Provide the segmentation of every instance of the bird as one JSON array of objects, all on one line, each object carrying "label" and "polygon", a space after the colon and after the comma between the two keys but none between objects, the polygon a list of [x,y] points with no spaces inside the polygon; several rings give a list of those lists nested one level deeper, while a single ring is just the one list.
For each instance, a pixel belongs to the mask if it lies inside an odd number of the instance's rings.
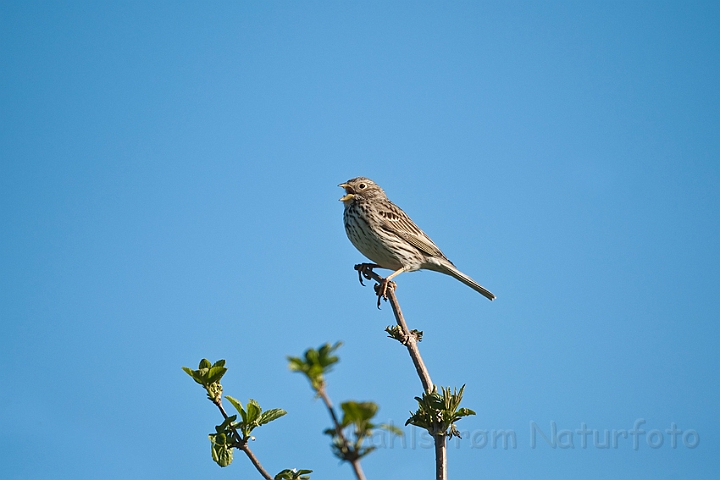
[{"label": "bird", "polygon": [[378,267],[394,271],[381,283],[378,297],[387,298],[386,293],[387,286],[393,278],[402,273],[420,270],[430,270],[446,274],[462,282],[492,301],[496,298],[494,294],[460,271],[442,252],[436,245],[410,218],[403,210],[390,201],[382,188],[367,177],[356,177],[338,185],[345,190],[345,195],[339,199],[344,205],[344,224],[347,235],[352,244]]}]

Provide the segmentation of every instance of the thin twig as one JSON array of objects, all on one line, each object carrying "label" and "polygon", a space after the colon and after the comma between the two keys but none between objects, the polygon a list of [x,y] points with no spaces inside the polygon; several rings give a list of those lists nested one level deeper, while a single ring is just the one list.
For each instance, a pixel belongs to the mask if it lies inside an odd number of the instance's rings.
[{"label": "thin twig", "polygon": [[[234,426],[230,423],[229,427],[232,432],[236,442],[239,444],[243,442],[242,438]],[[229,417],[224,408],[220,400],[217,401],[213,400],[213,403],[217,406],[226,421]]]},{"label": "thin twig", "polygon": [[365,480],[364,472],[363,471],[360,465],[359,460],[360,459],[357,459],[353,461],[352,460],[351,465],[355,474],[358,479],[359,480]]},{"label": "thin twig", "polygon": [[264,469],[254,454],[250,449],[247,442],[238,447],[238,448],[244,452],[248,457],[260,474],[267,480],[274,480],[272,476]]},{"label": "thin twig", "polygon": [[[334,410],[333,406],[325,390],[324,384],[318,388],[317,392],[325,404],[330,414],[337,434],[342,443],[343,450],[343,454],[350,453],[349,442],[345,436],[341,425]],[[355,457],[346,459],[351,465],[358,480],[365,480],[364,473],[360,465],[359,458]]]},{"label": "thin twig", "polygon": [[[389,284],[385,292],[387,299],[390,303],[398,326],[402,330],[404,341],[403,343],[407,348],[417,372],[425,392],[429,394],[433,392],[433,385],[427,368],[424,363],[419,351],[417,344],[417,337],[411,332],[406,323],[394,290],[393,284]],[[435,447],[436,480],[447,480],[447,452],[446,437],[443,433],[433,435]],[[375,280],[380,286],[385,279],[372,270],[373,266],[369,264],[355,265],[355,269],[366,278]]]},{"label": "thin twig", "polygon": [[[433,384],[427,368],[424,363],[419,351],[417,344],[417,338],[409,329],[403,315],[398,301],[392,286],[388,286],[386,293],[396,319],[396,323],[401,329],[405,340],[403,343],[407,348],[422,384],[423,388],[426,393],[431,393],[433,388]],[[362,272],[366,277],[374,280],[380,284],[385,280],[379,275],[369,268],[364,268]]]},{"label": "thin twig", "polygon": [[[235,427],[231,423],[229,427],[233,435],[237,448],[243,451],[248,457],[260,474],[267,480],[274,480],[274,477],[272,476],[265,470],[247,444],[247,440],[243,440]],[[213,402],[219,409],[222,415],[226,420],[229,418],[221,402],[212,400]]]},{"label": "thin twig", "polygon": [[433,389],[433,384],[429,372],[422,359],[417,343],[417,338],[409,329],[406,323],[393,288],[389,288],[387,293],[388,299],[390,303],[398,325],[402,329],[405,339],[405,345],[410,355],[424,389],[426,393],[431,393]]}]

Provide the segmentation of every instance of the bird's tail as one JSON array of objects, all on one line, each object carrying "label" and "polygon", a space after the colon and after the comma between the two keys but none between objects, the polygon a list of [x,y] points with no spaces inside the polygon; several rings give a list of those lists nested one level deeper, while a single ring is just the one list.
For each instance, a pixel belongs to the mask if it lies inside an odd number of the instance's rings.
[{"label": "bird's tail", "polygon": [[491,301],[497,297],[488,290],[476,282],[471,278],[458,270],[454,265],[452,267],[448,265],[441,271],[453,277],[467,285],[481,294],[487,298]]}]

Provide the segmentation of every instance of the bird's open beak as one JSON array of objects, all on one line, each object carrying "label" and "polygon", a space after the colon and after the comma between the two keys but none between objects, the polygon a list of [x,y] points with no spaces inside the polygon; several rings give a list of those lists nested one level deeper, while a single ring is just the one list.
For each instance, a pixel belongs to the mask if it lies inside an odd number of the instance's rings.
[{"label": "bird's open beak", "polygon": [[352,192],[351,194],[351,189],[349,185],[346,183],[342,183],[337,186],[344,188],[346,191],[346,195],[345,195],[338,200],[342,202],[346,203],[350,201],[354,198],[354,194]]}]

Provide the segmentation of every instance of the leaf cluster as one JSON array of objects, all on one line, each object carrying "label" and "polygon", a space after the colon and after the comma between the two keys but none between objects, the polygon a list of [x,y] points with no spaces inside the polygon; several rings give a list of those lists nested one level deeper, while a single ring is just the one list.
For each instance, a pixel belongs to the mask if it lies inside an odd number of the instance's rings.
[{"label": "leaf cluster", "polygon": [[332,353],[342,345],[342,342],[338,342],[331,346],[328,342],[317,349],[311,348],[305,351],[303,357],[296,357],[288,356],[289,366],[290,370],[305,374],[316,392],[322,389],[325,384],[324,375],[328,373],[332,370],[333,365],[339,361],[339,357]]},{"label": "leaf cluster", "polygon": [[[233,448],[243,449],[248,452],[247,442],[255,438],[251,435],[253,430],[286,415],[286,411],[278,408],[263,411],[258,402],[250,398],[245,406],[238,400],[228,395],[224,396],[235,408],[238,414],[227,416],[222,405],[222,387],[219,381],[227,371],[224,360],[219,360],[212,365],[208,359],[202,359],[197,370],[193,370],[187,367],[182,367],[185,372],[206,389],[209,399],[218,407],[225,418],[223,422],[215,427],[215,433],[209,434],[212,458],[220,467],[226,467],[233,462]],[[294,470],[285,469],[275,476],[275,480],[307,480],[312,470]]]},{"label": "leaf cluster", "polygon": [[445,436],[462,438],[455,425],[456,421],[466,416],[475,415],[473,410],[459,407],[461,402],[465,385],[463,385],[458,392],[455,388],[452,392],[449,387],[441,387],[442,394],[438,394],[436,386],[431,393],[424,393],[422,397],[414,397],[418,404],[418,409],[415,413],[411,412],[411,416],[404,425],[410,424],[425,429],[433,436]]},{"label": "leaf cluster", "polygon": [[250,440],[254,440],[250,433],[256,428],[268,423],[286,414],[283,409],[273,409],[263,412],[257,401],[250,399],[246,407],[241,404],[243,403],[228,395],[224,397],[233,405],[240,415],[242,421],[237,421],[238,415],[229,416],[219,425],[215,427],[217,433],[209,434],[211,443],[213,460],[221,467],[228,466],[232,461],[232,448],[242,448]]},{"label": "leaf cluster", "polygon": [[[276,408],[264,412],[256,400],[249,399],[245,409],[240,401],[228,395],[224,396],[234,407],[240,415],[242,420],[238,422],[233,421],[232,426],[234,429],[242,434],[242,441],[245,442],[249,439],[253,439],[250,434],[254,429],[284,416],[287,412],[282,409]],[[238,415],[234,415],[228,418],[236,419]]]},{"label": "leaf cluster", "polygon": [[375,446],[363,446],[364,441],[372,435],[375,428],[380,428],[396,435],[402,436],[402,431],[395,426],[384,424],[377,425],[371,422],[378,410],[378,405],[373,402],[361,402],[350,401],[340,404],[344,415],[340,424],[341,430],[349,430],[355,440],[351,442],[344,442],[337,429],[326,429],[324,433],[331,436],[333,440],[331,446],[334,454],[339,458],[350,462],[363,457],[375,449]]},{"label": "leaf cluster", "polygon": [[230,417],[222,424],[216,427],[216,434],[208,434],[211,444],[211,449],[212,459],[221,467],[225,467],[231,464],[233,460],[233,448],[237,446],[237,444],[233,439],[235,433],[230,430],[229,425],[233,420],[234,417]]},{"label": "leaf cluster", "polygon": [[[399,325],[385,327],[385,331],[388,333],[388,337],[392,338],[400,342],[401,344],[406,345],[408,339]],[[422,342],[423,332],[412,328],[410,331],[410,335],[414,336],[417,342]]]},{"label": "leaf cluster", "polygon": [[193,370],[187,367],[181,367],[185,372],[192,377],[194,381],[201,385],[206,389],[208,397],[213,403],[218,404],[221,402],[222,392],[222,388],[220,381],[223,376],[227,371],[224,359],[219,360],[212,364],[206,359],[202,359],[197,370]]},{"label": "leaf cluster", "polygon": [[274,478],[274,480],[308,480],[311,478],[307,474],[312,473],[312,470],[285,469],[277,474]]}]

